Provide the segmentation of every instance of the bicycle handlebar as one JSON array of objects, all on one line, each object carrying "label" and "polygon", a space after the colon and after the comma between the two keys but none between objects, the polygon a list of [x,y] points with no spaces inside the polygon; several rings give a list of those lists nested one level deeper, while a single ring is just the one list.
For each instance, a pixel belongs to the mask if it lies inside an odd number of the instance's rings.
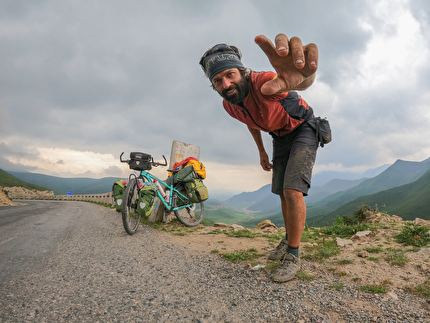
[{"label": "bicycle handlebar", "polygon": [[[164,163],[156,162],[155,163],[152,156],[151,158],[151,163],[154,167],[161,166],[167,166],[167,161],[164,155],[162,155],[163,159],[164,159]],[[122,159],[122,157],[124,154],[124,152],[123,151],[120,155],[120,162],[126,163],[130,163],[130,159]]]},{"label": "bicycle handlebar", "polygon": [[167,161],[164,155],[162,155],[163,158],[165,162],[164,163],[164,164],[157,162],[152,161],[152,165],[156,167],[159,166],[167,166]]}]

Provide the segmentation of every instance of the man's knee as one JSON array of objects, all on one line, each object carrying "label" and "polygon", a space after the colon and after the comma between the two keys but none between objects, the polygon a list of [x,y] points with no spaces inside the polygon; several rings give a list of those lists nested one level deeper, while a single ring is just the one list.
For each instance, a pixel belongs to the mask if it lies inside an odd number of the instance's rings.
[{"label": "man's knee", "polygon": [[298,200],[304,199],[303,194],[303,193],[297,190],[293,189],[284,189],[283,192],[283,197],[282,195],[281,200],[283,199],[288,203],[292,203],[297,201]]}]

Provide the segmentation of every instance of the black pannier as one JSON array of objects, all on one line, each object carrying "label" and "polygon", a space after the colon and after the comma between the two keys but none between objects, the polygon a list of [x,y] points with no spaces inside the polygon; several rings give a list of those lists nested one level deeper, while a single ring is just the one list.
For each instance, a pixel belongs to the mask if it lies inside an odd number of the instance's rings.
[{"label": "black pannier", "polygon": [[148,154],[137,152],[131,152],[130,155],[129,168],[135,170],[141,171],[142,170],[151,170],[152,166],[151,161],[152,163],[152,156]]}]

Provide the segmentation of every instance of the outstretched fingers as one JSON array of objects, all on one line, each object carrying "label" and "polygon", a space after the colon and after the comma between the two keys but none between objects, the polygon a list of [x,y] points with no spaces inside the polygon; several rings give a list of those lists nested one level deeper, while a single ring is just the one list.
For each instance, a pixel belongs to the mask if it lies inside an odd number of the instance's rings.
[{"label": "outstretched fingers", "polygon": [[275,38],[275,45],[264,35],[255,36],[255,41],[267,56],[271,64],[278,74],[278,78],[265,83],[261,88],[261,92],[266,95],[271,95],[277,93],[286,92],[292,90],[303,90],[309,87],[313,82],[318,65],[318,49],[316,45],[312,43],[304,46],[301,39],[297,37],[288,38],[285,34],[278,34]]},{"label": "outstretched fingers", "polygon": [[318,48],[315,43],[311,43],[307,45],[306,44],[305,49],[307,66],[311,69],[313,70],[317,69],[318,65],[318,56],[319,58]]},{"label": "outstretched fingers", "polygon": [[273,44],[266,36],[262,35],[256,36],[254,41],[264,52],[269,59],[269,60],[274,59],[281,57],[285,57],[288,55],[290,48],[289,41],[288,37],[284,34],[278,34],[275,38],[275,47]]},{"label": "outstretched fingers", "polygon": [[295,66],[298,69],[302,69],[305,65],[305,56],[303,44],[300,38],[296,37],[292,37],[290,41],[290,50],[292,54],[292,58]]},{"label": "outstretched fingers", "polygon": [[289,40],[287,36],[286,35],[281,33],[282,34],[278,34],[275,38],[275,41],[277,53],[279,56],[283,57],[287,56],[290,50]]}]

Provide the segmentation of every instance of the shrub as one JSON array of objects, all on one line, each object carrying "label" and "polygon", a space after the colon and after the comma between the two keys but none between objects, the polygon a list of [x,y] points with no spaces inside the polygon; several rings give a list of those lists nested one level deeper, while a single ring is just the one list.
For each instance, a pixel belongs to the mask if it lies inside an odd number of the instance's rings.
[{"label": "shrub", "polygon": [[396,241],[403,244],[418,247],[422,247],[428,245],[430,242],[430,234],[429,232],[430,228],[426,226],[422,226],[413,224],[412,225],[406,224],[403,228],[400,234],[396,235]]},{"label": "shrub", "polygon": [[331,227],[326,227],[322,228],[323,232],[329,235],[335,235],[342,238],[346,238],[352,236],[359,231],[364,231],[369,230],[372,228],[370,224],[366,223],[362,223],[350,217],[338,217]]}]

